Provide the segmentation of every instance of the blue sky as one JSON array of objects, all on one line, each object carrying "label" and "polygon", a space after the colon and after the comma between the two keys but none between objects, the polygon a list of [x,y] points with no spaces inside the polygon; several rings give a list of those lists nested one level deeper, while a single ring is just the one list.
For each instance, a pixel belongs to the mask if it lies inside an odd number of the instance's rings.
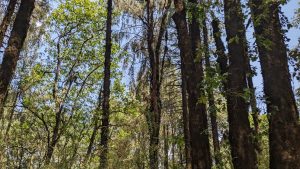
[{"label": "blue sky", "polygon": [[[290,0],[286,5],[282,6],[282,10],[287,18],[288,18],[290,22],[292,22],[294,17],[295,17],[295,11],[300,7],[299,3],[300,1],[296,0]],[[257,90],[256,91],[258,97],[262,97],[263,95],[263,84],[262,79],[260,66],[259,62],[256,62],[251,65],[257,68],[257,72],[258,76],[256,76],[253,78],[254,84]],[[295,48],[298,43],[298,39],[300,38],[300,30],[294,27],[290,29],[289,30],[286,35],[290,40],[288,43],[288,45],[290,49]],[[293,89],[295,90],[300,87],[299,81],[298,81],[295,79],[292,80]],[[263,100],[258,100],[259,107],[262,108],[262,112],[265,112],[265,104],[261,101]],[[252,36],[252,30],[248,30],[247,32],[247,36],[249,37],[250,42],[253,42],[254,40]]]},{"label": "blue sky", "polygon": [[[291,22],[295,15],[295,11],[299,8],[300,8],[300,1],[296,0],[290,0],[286,6],[285,4],[282,8],[282,9],[285,14],[289,19]],[[298,42],[298,38],[300,38],[300,30],[295,28],[291,28],[287,34],[287,36],[292,40],[289,42],[289,46],[291,47],[295,47]]]}]

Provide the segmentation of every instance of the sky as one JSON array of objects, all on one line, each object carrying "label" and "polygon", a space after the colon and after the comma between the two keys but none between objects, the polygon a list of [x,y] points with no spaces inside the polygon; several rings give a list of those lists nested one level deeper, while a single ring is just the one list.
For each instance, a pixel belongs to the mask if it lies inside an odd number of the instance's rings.
[{"label": "sky", "polygon": [[[295,15],[295,11],[299,8],[300,8],[300,1],[298,0],[290,0],[286,5],[282,6],[282,12],[283,10],[285,16],[289,19],[290,22],[292,22]],[[262,98],[263,96],[263,81],[262,79],[260,66],[259,62],[255,62],[251,65],[258,69],[257,70],[257,76],[253,77],[253,81],[256,88],[256,94],[258,98]],[[291,41],[287,42],[288,46],[290,49],[295,48],[298,43],[298,39],[300,38],[300,30],[296,28],[292,27],[287,33],[286,35],[290,40]],[[295,90],[300,87],[300,83],[296,79],[292,79],[292,85],[294,90]],[[258,105],[262,110],[262,112],[266,112],[265,105],[261,99],[258,99]],[[250,43],[254,41],[255,40],[252,36],[253,32],[253,30],[247,30],[247,35],[249,38]]]}]

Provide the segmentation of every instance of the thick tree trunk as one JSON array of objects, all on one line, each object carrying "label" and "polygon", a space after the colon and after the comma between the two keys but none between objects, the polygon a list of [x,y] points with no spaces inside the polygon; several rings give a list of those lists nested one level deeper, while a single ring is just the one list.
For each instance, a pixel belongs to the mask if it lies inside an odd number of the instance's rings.
[{"label": "thick tree trunk", "polygon": [[0,106],[4,105],[5,98],[9,86],[15,71],[21,50],[26,37],[30,22],[31,15],[34,8],[34,6],[35,0],[22,0],[14,23],[10,38],[9,39],[7,48],[5,50],[2,63],[0,70]]},{"label": "thick tree trunk", "polygon": [[99,168],[104,169],[108,168],[108,162],[107,158],[108,152],[109,127],[110,103],[110,88],[111,80],[110,82],[111,74],[111,68],[110,70],[111,62],[112,38],[112,0],[108,0],[107,3],[107,13],[106,30],[106,34],[105,55],[104,72],[103,91],[103,95],[102,112],[103,110],[101,129],[101,137],[100,144],[101,148],[100,155],[100,164]]},{"label": "thick tree trunk", "polygon": [[[174,22],[175,22],[178,35],[178,42],[181,56],[183,64],[187,68],[183,71],[187,80],[188,101],[189,113],[189,122],[191,143],[192,157],[192,167],[195,169],[206,169],[211,168],[211,160],[209,148],[207,116],[206,114],[205,103],[199,102],[199,99],[204,96],[203,88],[201,90],[201,84],[203,80],[203,73],[202,66],[196,65],[202,63],[198,60],[195,64],[194,60],[198,49],[196,43],[201,44],[197,41],[192,40],[189,34],[186,18],[186,11],[184,1],[180,0],[174,0],[175,8],[176,12],[174,13],[173,18]],[[191,36],[197,36],[198,31],[194,28],[199,28],[194,20],[195,27],[190,29],[197,35],[191,34]]]},{"label": "thick tree trunk", "polygon": [[0,49],[3,45],[3,41],[5,36],[5,34],[7,31],[8,26],[10,25],[12,21],[13,15],[15,9],[16,3],[17,5],[17,0],[10,0],[8,5],[7,8],[5,15],[1,23],[0,28]]},{"label": "thick tree trunk", "polygon": [[181,83],[182,91],[182,110],[183,116],[182,114],[183,119],[184,129],[185,150],[186,165],[186,169],[192,169],[192,165],[191,150],[190,139],[189,122],[189,116],[187,98],[187,91],[185,74],[183,71],[185,70],[184,64],[182,61],[183,59],[181,58],[181,71],[182,85]]},{"label": "thick tree trunk", "polygon": [[291,84],[291,79],[288,66],[287,52],[279,16],[279,3],[271,1],[269,2],[264,2],[260,0],[252,0],[250,4],[255,31],[256,41],[258,48],[264,84],[264,89],[267,105],[267,110],[270,116],[269,121],[269,134],[270,156],[270,169],[284,169],[299,168],[300,154],[300,139],[299,116]]},{"label": "thick tree trunk", "polygon": [[243,23],[243,17],[240,1],[232,0],[224,0],[225,26],[226,28],[230,66],[229,64],[228,77],[227,103],[229,126],[229,138],[231,146],[231,152],[233,164],[235,169],[253,169],[257,168],[257,161],[253,142],[253,138],[248,117],[248,105],[246,101],[243,97],[245,90],[247,87],[246,78],[247,68],[245,64],[248,56],[246,51],[247,45],[245,37],[245,29]]},{"label": "thick tree trunk", "polygon": [[[217,115],[217,108],[215,104],[215,101],[213,89],[210,85],[207,90],[207,93],[209,105],[210,118],[211,122],[212,132],[213,145],[214,151],[215,163],[217,167],[220,167],[220,161],[221,163],[220,155],[220,151],[219,136],[218,132]],[[208,40],[208,32],[206,24],[206,19],[204,19],[203,22],[203,39],[205,54],[205,58],[206,76],[207,74],[208,78],[212,78],[214,75],[214,70],[212,70],[212,68],[210,64],[209,47]]]}]

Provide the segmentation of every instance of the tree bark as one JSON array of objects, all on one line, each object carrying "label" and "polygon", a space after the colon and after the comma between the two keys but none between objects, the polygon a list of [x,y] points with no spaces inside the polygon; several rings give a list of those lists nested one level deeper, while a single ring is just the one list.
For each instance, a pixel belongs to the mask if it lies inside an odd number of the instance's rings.
[{"label": "tree bark", "polygon": [[253,138],[248,117],[248,106],[247,102],[243,96],[245,95],[244,91],[247,87],[246,78],[247,68],[245,64],[248,56],[246,51],[247,45],[245,37],[245,29],[243,24],[244,22],[241,5],[240,1],[232,0],[224,0],[225,26],[226,29],[230,64],[228,71],[228,79],[227,102],[228,115],[229,127],[229,138],[231,149],[232,161],[235,169],[257,169],[257,161],[253,142]]},{"label": "tree bark", "polygon": [[254,143],[257,156],[261,150],[260,148],[259,133],[259,109],[257,106],[257,102],[256,98],[255,89],[253,82],[253,77],[252,79],[253,74],[249,58],[247,58],[246,63],[248,69],[247,76],[247,85],[250,92],[250,99],[251,115],[253,119],[254,127]]},{"label": "tree bark", "polygon": [[13,14],[15,9],[16,3],[17,5],[17,0],[10,0],[8,5],[7,8],[5,15],[1,23],[0,28],[0,48],[2,47],[4,42],[3,42],[5,35],[5,34],[7,31],[8,26],[11,24],[13,18]]},{"label": "tree bark", "polygon": [[262,71],[262,73],[264,84],[264,89],[267,105],[267,109],[269,116],[269,136],[270,158],[270,169],[282,169],[299,168],[300,154],[300,143],[299,112],[298,112],[291,84],[291,79],[288,66],[287,49],[284,40],[284,35],[279,16],[279,2],[272,1],[268,2],[264,2],[260,0],[252,0],[250,4],[256,39]]},{"label": "tree bark", "polygon": [[[198,33],[196,27],[200,30],[194,17],[193,29],[191,27],[192,34],[190,35],[188,30],[186,16],[186,11],[184,1],[180,0],[174,0],[175,8],[175,12],[173,16],[173,19],[175,23],[178,35],[178,43],[180,50],[180,54],[183,62],[186,69],[183,71],[187,80],[188,101],[190,125],[189,123],[190,130],[192,157],[192,169],[205,169],[211,168],[211,160],[209,148],[208,131],[207,116],[206,114],[205,103],[199,101],[204,95],[203,89],[201,86],[203,79],[203,71],[202,66],[196,65],[201,63],[200,58],[196,57],[197,52],[199,48],[197,48],[196,43],[201,44],[195,39],[190,36],[197,36]],[[194,62],[196,58],[200,60]]]},{"label": "tree bark", "polygon": [[[217,167],[220,167],[221,158],[220,157],[220,147],[218,130],[217,115],[217,108],[215,104],[215,101],[213,89],[211,86],[208,86],[207,93],[208,100],[209,106],[210,118],[211,122],[212,132],[213,145],[214,151],[215,163]],[[214,70],[212,70],[212,68],[210,64],[209,47],[208,40],[208,32],[206,24],[206,19],[204,19],[203,22],[203,39],[205,54],[205,58],[206,76],[207,74],[208,78],[212,78],[214,75]]]},{"label": "tree bark", "polygon": [[105,53],[104,74],[103,90],[103,94],[102,111],[103,111],[101,129],[101,138],[100,143],[101,147],[100,158],[100,164],[99,168],[104,169],[108,168],[108,162],[107,158],[108,152],[109,127],[109,123],[110,107],[109,103],[110,101],[110,88],[111,80],[110,82],[111,74],[111,62],[112,42],[112,0],[108,0],[107,3],[107,11],[106,32],[106,36]]},{"label": "tree bark", "polygon": [[185,149],[186,167],[184,168],[188,169],[192,169],[192,163],[191,150],[190,139],[189,122],[189,116],[187,98],[187,91],[185,74],[183,71],[185,70],[184,64],[182,61],[183,59],[181,58],[181,71],[182,85],[181,83],[182,91],[182,110],[183,116],[182,114],[183,119],[184,131]]},{"label": "tree bark", "polygon": [[155,31],[154,12],[153,10],[154,6],[153,1],[148,0],[146,6],[147,4],[147,17],[146,15],[147,22],[146,26],[147,36],[147,47],[148,55],[150,62],[150,106],[146,116],[147,120],[150,138],[149,154],[150,164],[150,169],[159,169],[159,162],[158,158],[159,150],[159,137],[161,118],[161,102],[160,89],[162,81],[163,66],[160,62],[161,47],[162,41],[166,31],[169,11],[168,10],[171,4],[171,0],[168,0],[162,18],[161,22],[159,26],[159,31],[157,41],[155,40],[154,29]]},{"label": "tree bark", "polygon": [[34,6],[35,0],[22,0],[14,23],[10,38],[9,39],[7,48],[5,49],[2,64],[0,70],[0,105],[3,106],[5,101],[5,97],[7,93],[7,91],[11,81],[14,74],[22,47],[27,35],[28,27],[29,29],[30,20]]},{"label": "tree bark", "polygon": [[169,158],[168,154],[169,150],[169,144],[168,140],[169,134],[168,129],[168,125],[165,124],[163,127],[164,144],[164,169],[169,169]]},{"label": "tree bark", "polygon": [[160,76],[159,67],[160,63],[160,59],[159,55],[156,55],[153,47],[154,45],[154,17],[153,4],[151,4],[151,1],[147,1],[147,38],[148,54],[150,62],[150,108],[147,117],[149,131],[150,139],[149,155],[150,161],[150,168],[153,169],[158,169],[159,163],[158,159],[159,143],[160,119],[161,121],[161,110],[160,91],[159,82]]},{"label": "tree bark", "polygon": [[[219,64],[220,74],[223,76],[225,76],[226,73],[228,73],[228,58],[225,52],[225,46],[221,38],[222,32],[220,31],[219,24],[219,20],[216,18],[214,18],[212,22],[213,34],[213,35],[215,42],[217,59],[218,66]],[[227,76],[222,78],[225,78],[222,80],[223,86],[223,91],[225,91],[226,92],[228,87],[227,82]]]}]

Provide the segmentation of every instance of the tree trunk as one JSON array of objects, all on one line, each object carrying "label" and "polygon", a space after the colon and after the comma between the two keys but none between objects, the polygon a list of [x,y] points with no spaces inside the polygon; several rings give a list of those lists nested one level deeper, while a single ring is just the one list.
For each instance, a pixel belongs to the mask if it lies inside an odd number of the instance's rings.
[{"label": "tree trunk", "polygon": [[103,95],[102,112],[103,110],[101,129],[101,138],[100,143],[101,147],[100,158],[100,166],[98,166],[102,169],[106,169],[108,166],[108,162],[107,158],[108,152],[109,127],[109,121],[110,109],[109,111],[110,105],[109,106],[110,98],[110,88],[111,80],[110,82],[111,74],[111,68],[110,70],[111,62],[112,38],[112,0],[108,0],[107,3],[107,11],[106,32],[106,36],[105,53],[104,74],[103,91]]},{"label": "tree trunk", "polygon": [[257,156],[261,150],[260,148],[259,133],[259,109],[257,106],[256,96],[255,92],[255,88],[253,83],[253,79],[252,78],[253,74],[249,58],[247,58],[246,62],[248,70],[247,75],[247,85],[250,92],[250,99],[251,115],[253,119],[254,127],[254,143]]},{"label": "tree trunk", "polygon": [[184,64],[182,61],[182,57],[181,60],[181,71],[182,85],[181,83],[182,91],[182,114],[183,112],[182,118],[183,116],[184,133],[185,147],[186,169],[192,169],[192,165],[191,150],[190,139],[189,122],[189,115],[187,101],[187,90],[186,83],[185,73],[183,72],[185,69]]},{"label": "tree trunk", "polygon": [[[220,155],[220,151],[219,136],[218,132],[217,115],[217,108],[215,104],[215,100],[214,95],[213,88],[212,86],[208,86],[207,93],[209,105],[210,118],[211,122],[212,132],[213,145],[214,149],[215,163],[217,167],[220,167],[220,161],[221,163]],[[212,70],[212,68],[210,64],[209,47],[208,40],[208,32],[206,24],[206,19],[204,19],[203,22],[203,38],[205,54],[205,58],[206,74],[209,77],[207,78],[212,78],[214,75],[214,70]]]},{"label": "tree trunk", "polygon": [[9,39],[7,48],[5,49],[2,64],[0,70],[0,105],[3,106],[5,101],[5,97],[9,86],[15,71],[21,50],[24,42],[26,38],[30,22],[30,18],[34,7],[35,0],[22,0],[14,23],[10,38]]},{"label": "tree trunk", "polygon": [[248,117],[248,106],[247,101],[243,98],[245,90],[247,87],[246,78],[247,68],[245,64],[246,63],[247,53],[246,51],[247,45],[245,37],[245,29],[243,24],[244,22],[240,1],[232,0],[224,0],[225,26],[226,29],[230,64],[229,66],[228,75],[227,103],[229,126],[229,139],[231,146],[231,152],[233,164],[235,169],[253,169],[257,168],[257,161],[253,142],[253,138]]},{"label": "tree trunk", "polygon": [[168,130],[168,125],[165,124],[163,127],[164,144],[164,169],[169,169],[169,158],[168,154],[169,150],[168,135],[169,137]]},{"label": "tree trunk", "polygon": [[270,158],[270,169],[282,169],[299,168],[300,154],[300,139],[299,116],[292,88],[288,65],[287,50],[285,45],[283,32],[281,29],[281,25],[279,15],[279,3],[275,2],[264,2],[260,0],[252,0],[250,4],[254,26],[257,46],[258,48],[264,84],[264,90],[266,98],[268,115],[270,115],[269,122],[269,136]]},{"label": "tree trunk", "polygon": [[160,59],[159,55],[156,55],[153,47],[154,43],[154,23],[153,4],[151,4],[151,1],[147,1],[147,39],[148,53],[150,61],[150,108],[147,117],[150,139],[149,155],[150,161],[150,169],[158,169],[159,163],[158,159],[159,143],[160,119],[161,121],[161,110],[160,91],[159,82],[160,76],[159,67],[160,63]]},{"label": "tree trunk", "polygon": [[[220,31],[219,24],[219,20],[216,18],[214,18],[212,22],[213,33],[213,37],[214,37],[216,49],[217,61],[218,65],[219,65],[220,73],[222,76],[226,76],[225,75],[228,71],[228,58],[225,52],[225,46],[221,38],[222,32]],[[228,86],[227,83],[227,77],[223,77],[224,79],[222,80],[223,86],[223,91],[227,91]]]},{"label": "tree trunk", "polygon": [[171,0],[168,0],[162,18],[161,22],[159,26],[159,31],[157,41],[154,34],[155,29],[154,14],[153,10],[154,6],[153,1],[147,1],[147,14],[146,18],[147,22],[146,26],[147,36],[147,49],[150,62],[150,106],[149,110],[146,115],[148,126],[150,138],[149,154],[150,164],[150,169],[159,169],[159,162],[158,158],[159,150],[159,137],[161,117],[161,102],[160,89],[162,81],[163,67],[160,63],[160,54],[162,41],[166,31],[168,18],[168,10],[171,4]]},{"label": "tree trunk", "polygon": [[[202,63],[198,60],[195,64],[194,60],[198,49],[196,45],[197,43],[200,44],[196,38],[192,40],[189,34],[186,18],[186,11],[184,1],[180,0],[174,0],[175,8],[175,12],[173,16],[173,19],[176,25],[178,36],[178,42],[181,56],[183,64],[187,68],[183,71],[187,80],[188,102],[189,110],[190,130],[192,157],[192,167],[195,169],[206,169],[211,168],[211,161],[209,148],[208,131],[207,117],[205,107],[205,103],[199,101],[204,95],[203,89],[201,89],[201,84],[203,80],[203,73],[202,66],[196,65]],[[191,28],[192,32],[191,36],[197,36],[197,31],[196,26],[199,30],[197,23],[194,18],[193,28]],[[192,43],[195,44],[192,48]]]},{"label": "tree trunk", "polygon": [[90,140],[87,150],[86,156],[85,158],[85,162],[88,162],[92,154],[92,151],[96,137],[98,131],[100,127],[99,124],[100,113],[99,113],[101,109],[102,101],[102,86],[101,86],[98,98],[98,105],[96,109],[96,112],[93,117],[94,123],[93,130]]},{"label": "tree trunk", "polygon": [[0,28],[0,48],[2,47],[4,42],[3,42],[5,35],[5,34],[7,31],[8,26],[10,25],[13,17],[13,12],[14,14],[15,7],[17,3],[17,0],[10,0],[8,5],[7,8],[5,15],[1,23]]}]

